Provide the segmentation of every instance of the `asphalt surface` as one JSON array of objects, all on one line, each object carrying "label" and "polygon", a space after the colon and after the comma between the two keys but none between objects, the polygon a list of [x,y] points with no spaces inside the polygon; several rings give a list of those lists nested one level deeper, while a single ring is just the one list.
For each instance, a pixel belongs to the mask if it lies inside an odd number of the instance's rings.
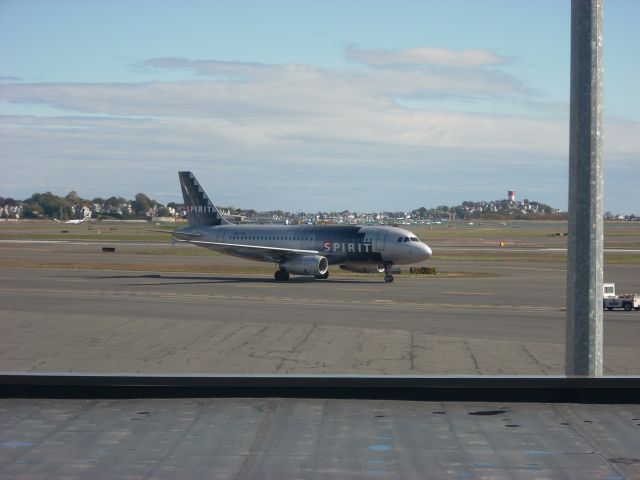
[{"label": "asphalt surface", "polygon": [[[473,262],[432,260],[444,275],[433,277],[398,275],[394,284],[384,284],[379,276],[335,275],[325,282],[299,278],[277,284],[260,268],[245,274],[232,273],[254,268],[254,263],[226,257],[171,255],[156,245],[117,244],[116,254],[104,254],[94,242],[66,243],[0,242],[0,364],[5,371],[192,373],[293,373],[543,375],[564,374],[564,265],[560,262]],[[270,478],[456,478],[595,478],[613,480],[640,478],[640,410],[638,405],[600,405],[443,402],[293,398],[156,398],[112,399],[0,398],[0,478],[130,478],[134,479],[193,478],[247,479]],[[640,312],[605,312],[605,374],[638,375],[640,371]],[[640,292],[638,266],[608,265],[604,276],[621,290]],[[212,268],[216,273],[184,273],[197,268]]]},{"label": "asphalt surface", "polygon": [[[378,275],[335,275],[325,282],[297,276],[287,283],[274,283],[271,274],[193,273],[159,271],[154,268],[212,264],[240,270],[256,264],[225,256],[185,256],[145,253],[147,246],[120,245],[116,254],[103,254],[96,244],[40,243],[4,243],[0,249],[1,258],[38,264],[77,262],[82,269],[32,268],[0,268],[0,309],[3,340],[0,346],[0,363],[5,371],[60,371],[173,373],[293,373],[550,375],[564,373],[565,270],[562,263],[500,262],[435,262],[444,277],[397,275],[394,284],[385,284]],[[640,374],[640,312],[605,312],[605,374],[634,375]],[[608,265],[605,278],[634,291],[640,291],[637,266]],[[104,262],[117,269],[139,265],[144,271],[102,270]]]},{"label": "asphalt surface", "polygon": [[0,478],[205,479],[355,479],[374,478],[397,479],[553,479],[557,478],[622,480],[640,477],[640,407],[636,405],[558,405],[536,404],[446,403],[365,400],[196,398],[192,399],[148,399],[100,400],[12,399],[0,400]]}]

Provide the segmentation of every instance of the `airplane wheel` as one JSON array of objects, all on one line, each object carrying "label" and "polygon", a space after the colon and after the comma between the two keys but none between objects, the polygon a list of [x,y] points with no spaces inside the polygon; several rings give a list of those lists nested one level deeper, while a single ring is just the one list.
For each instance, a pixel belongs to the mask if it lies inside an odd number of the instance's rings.
[{"label": "airplane wheel", "polygon": [[329,277],[329,273],[328,271],[323,274],[315,275],[314,276],[315,279],[324,280],[328,279]]},{"label": "airplane wheel", "polygon": [[388,274],[386,276],[385,274],[384,280],[386,283],[390,283],[393,282],[394,278],[393,275],[389,274]]},{"label": "airplane wheel", "polygon": [[279,270],[275,272],[274,277],[275,281],[285,281],[289,280],[290,275],[288,274],[290,273],[280,270]]}]

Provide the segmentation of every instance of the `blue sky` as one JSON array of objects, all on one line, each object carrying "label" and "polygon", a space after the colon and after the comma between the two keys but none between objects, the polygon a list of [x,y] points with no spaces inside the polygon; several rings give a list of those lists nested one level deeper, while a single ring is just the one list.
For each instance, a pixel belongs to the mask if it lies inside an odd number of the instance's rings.
[{"label": "blue sky", "polygon": [[[506,197],[506,189],[515,189],[519,198],[542,201],[562,209],[567,207],[570,1],[356,1],[340,2],[160,1],[0,0],[0,195],[23,198],[46,189],[62,195],[73,189],[85,197],[119,195],[131,198],[140,190],[163,202],[180,201],[176,170],[192,169],[218,204],[249,208],[294,210],[400,210]],[[634,0],[605,1],[605,210],[640,214],[638,161],[640,157],[640,3]]]}]

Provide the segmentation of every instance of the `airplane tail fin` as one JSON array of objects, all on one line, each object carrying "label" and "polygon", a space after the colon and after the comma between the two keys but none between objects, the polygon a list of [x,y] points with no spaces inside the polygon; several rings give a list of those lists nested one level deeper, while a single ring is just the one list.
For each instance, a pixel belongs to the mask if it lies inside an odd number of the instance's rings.
[{"label": "airplane tail fin", "polygon": [[210,199],[195,177],[192,172],[186,171],[178,172],[178,173],[185,206],[189,226],[206,225],[220,225],[229,223]]}]

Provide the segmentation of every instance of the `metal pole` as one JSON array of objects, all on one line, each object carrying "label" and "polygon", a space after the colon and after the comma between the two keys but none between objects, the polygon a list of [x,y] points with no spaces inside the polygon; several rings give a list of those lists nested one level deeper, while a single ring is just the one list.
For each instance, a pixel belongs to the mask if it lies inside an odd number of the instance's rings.
[{"label": "metal pole", "polygon": [[602,347],[603,341],[603,205],[602,138],[602,22],[603,0],[571,0],[571,59],[569,205],[567,280],[566,350],[566,375],[572,376],[602,377],[603,361]]}]

